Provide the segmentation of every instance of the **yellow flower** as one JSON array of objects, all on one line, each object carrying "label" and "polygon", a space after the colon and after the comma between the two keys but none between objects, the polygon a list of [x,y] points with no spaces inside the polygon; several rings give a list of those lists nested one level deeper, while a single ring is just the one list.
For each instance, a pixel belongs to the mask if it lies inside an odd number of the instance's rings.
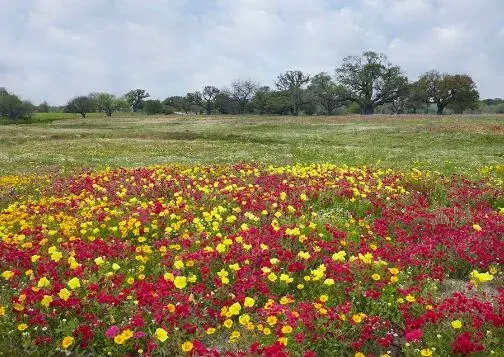
[{"label": "yellow flower", "polygon": [[155,331],[155,335],[158,340],[162,342],[166,341],[166,340],[168,337],[167,331],[162,328],[157,328]]},{"label": "yellow flower", "polygon": [[223,324],[225,327],[229,329],[230,328],[233,326],[233,321],[230,319],[226,319]]},{"label": "yellow flower", "polygon": [[65,350],[66,349],[73,344],[74,340],[74,338],[70,336],[67,336],[63,338],[62,342],[62,346]]},{"label": "yellow flower", "polygon": [[409,294],[405,297],[406,301],[407,301],[412,303],[416,301],[416,298],[413,296]]},{"label": "yellow flower", "polygon": [[473,224],[473,226],[472,226],[474,230],[478,232],[482,230],[481,226],[477,224]]},{"label": "yellow flower", "polygon": [[365,354],[361,352],[356,352],[355,355],[355,357],[365,357]]},{"label": "yellow flower", "polygon": [[116,271],[120,269],[120,265],[116,263],[113,263],[112,265],[112,269]]},{"label": "yellow flower", "polygon": [[5,314],[5,308],[4,306],[0,306],[0,316],[6,315]]},{"label": "yellow flower", "polygon": [[331,259],[337,262],[344,262],[345,260],[346,252],[344,251],[340,251],[338,252],[333,254]]},{"label": "yellow flower", "polygon": [[206,333],[206,334],[211,335],[215,333],[216,331],[216,329],[211,327],[209,328],[207,328]]},{"label": "yellow flower", "polygon": [[179,260],[175,260],[174,264],[173,265],[175,269],[179,269],[179,270],[183,268],[184,268],[185,265],[184,265],[183,261]]},{"label": "yellow flower", "polygon": [[335,281],[334,283],[334,279],[330,278],[328,278],[324,280],[324,285],[328,285],[329,286],[334,285]]},{"label": "yellow flower", "polygon": [[193,343],[189,341],[185,341],[187,342],[184,342],[181,346],[182,351],[185,352],[190,352],[193,348]]},{"label": "yellow flower", "polygon": [[248,314],[244,314],[239,317],[239,323],[242,325],[247,325],[250,321],[250,316]]},{"label": "yellow flower", "polygon": [[14,276],[14,272],[7,270],[8,271],[4,271],[1,275],[5,280],[8,280]]},{"label": "yellow flower", "polygon": [[23,331],[27,329],[28,327],[28,325],[24,323],[22,323],[18,325],[17,328],[19,331]]},{"label": "yellow flower", "polygon": [[376,273],[372,275],[372,279],[376,281],[379,281],[381,278],[379,274]]},{"label": "yellow flower", "polygon": [[40,255],[35,255],[31,256],[31,262],[35,263],[40,257]]},{"label": "yellow flower", "polygon": [[356,314],[352,316],[352,318],[355,323],[358,323],[362,322],[362,315],[360,314]]},{"label": "yellow flower", "polygon": [[326,294],[322,295],[319,297],[319,300],[322,302],[327,302],[328,300],[328,295],[324,295]]},{"label": "yellow flower", "polygon": [[457,329],[458,329],[462,328],[463,324],[460,320],[455,320],[451,322],[451,324],[452,328]]},{"label": "yellow flower", "polygon": [[391,274],[393,275],[397,275],[399,273],[399,269],[397,268],[390,268],[388,269]]},{"label": "yellow flower", "polygon": [[277,275],[275,273],[271,272],[272,273],[268,274],[267,278],[272,282],[275,282],[277,279]]},{"label": "yellow flower", "polygon": [[68,286],[73,290],[77,288],[81,287],[80,282],[80,281],[77,277],[73,277],[68,283]]},{"label": "yellow flower", "polygon": [[95,264],[99,266],[103,264],[106,261],[103,259],[104,258],[100,256],[100,257],[95,258],[94,260]]},{"label": "yellow flower", "polygon": [[432,356],[433,353],[431,349],[427,348],[425,348],[420,351],[421,356],[426,357]]},{"label": "yellow flower", "polygon": [[124,343],[125,341],[124,336],[121,334],[114,336],[114,341],[115,343],[120,345]]},{"label": "yellow flower", "polygon": [[306,260],[310,258],[310,256],[309,252],[304,252],[302,251],[297,254],[297,255],[299,258],[304,259]]},{"label": "yellow flower", "polygon": [[241,310],[241,306],[238,302],[234,302],[229,308],[229,310],[230,316],[237,315],[239,315]]},{"label": "yellow flower", "polygon": [[271,329],[267,327],[266,326],[263,330],[263,333],[266,335],[270,335],[271,333]]},{"label": "yellow flower", "polygon": [[48,295],[44,295],[40,303],[41,303],[41,305],[45,307],[49,307],[50,304],[53,300],[52,296]]},{"label": "yellow flower", "polygon": [[268,316],[267,321],[266,319],[267,323],[271,326],[274,326],[277,322],[278,320],[276,316]]},{"label": "yellow flower", "polygon": [[187,285],[187,278],[184,276],[178,276],[174,278],[174,284],[176,288],[181,289],[185,288]]},{"label": "yellow flower", "polygon": [[488,272],[484,273],[480,273],[476,270],[473,270],[470,275],[470,276],[478,282],[481,283],[487,282],[493,280],[493,278],[494,276]]},{"label": "yellow flower", "polygon": [[288,334],[292,332],[293,330],[293,329],[290,325],[286,325],[281,328],[281,332],[284,334]]},{"label": "yellow flower", "polygon": [[254,299],[249,297],[245,297],[244,302],[244,306],[247,307],[253,307],[255,303],[255,300]]},{"label": "yellow flower", "polygon": [[43,278],[40,278],[37,284],[38,289],[39,288],[48,287],[50,285],[50,281],[45,277],[41,277]]},{"label": "yellow flower", "polygon": [[71,294],[69,290],[65,288],[63,288],[59,291],[58,295],[62,300],[67,301],[69,298]]}]

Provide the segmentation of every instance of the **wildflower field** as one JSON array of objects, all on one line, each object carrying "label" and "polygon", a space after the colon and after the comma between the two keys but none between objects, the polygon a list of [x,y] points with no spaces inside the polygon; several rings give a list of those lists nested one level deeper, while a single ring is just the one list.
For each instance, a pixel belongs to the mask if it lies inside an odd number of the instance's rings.
[{"label": "wildflower field", "polygon": [[277,166],[242,164],[238,165],[176,165],[80,172],[72,176],[49,176],[31,181],[6,178],[1,183],[23,192],[0,211],[0,350],[3,355],[157,356],[197,355],[202,356],[409,356],[504,355],[504,295],[502,265],[504,254],[504,205],[501,166],[486,167],[483,179],[473,180],[414,169],[409,171],[324,164]]},{"label": "wildflower field", "polygon": [[20,125],[0,125],[0,356],[354,356],[358,357],[441,356],[504,356],[504,165],[504,117],[415,117],[242,118],[232,117],[188,118],[166,117],[65,119]]}]

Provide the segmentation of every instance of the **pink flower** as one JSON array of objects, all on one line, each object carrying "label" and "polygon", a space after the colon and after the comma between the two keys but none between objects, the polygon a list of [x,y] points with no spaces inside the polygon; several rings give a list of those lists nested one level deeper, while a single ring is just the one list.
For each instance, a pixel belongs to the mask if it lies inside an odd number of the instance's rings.
[{"label": "pink flower", "polygon": [[405,338],[407,342],[416,342],[420,341],[423,335],[423,331],[420,329],[414,329],[416,330],[412,330],[405,333]]},{"label": "pink flower", "polygon": [[108,338],[112,339],[113,338],[119,334],[120,330],[116,325],[112,326],[105,332],[105,336]]}]

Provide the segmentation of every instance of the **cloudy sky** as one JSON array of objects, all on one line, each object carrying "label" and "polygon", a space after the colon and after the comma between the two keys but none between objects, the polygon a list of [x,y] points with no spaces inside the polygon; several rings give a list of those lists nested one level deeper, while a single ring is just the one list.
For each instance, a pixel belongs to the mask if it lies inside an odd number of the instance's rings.
[{"label": "cloudy sky", "polygon": [[277,74],[289,69],[300,69],[313,74],[322,71],[333,73],[343,57],[369,49],[385,53],[393,63],[401,65],[411,80],[421,73],[434,68],[444,72],[468,73],[475,79],[482,97],[504,97],[504,1],[500,0],[201,0],[0,0],[0,86],[36,103],[46,100],[53,104],[63,104],[71,97],[95,91],[108,91],[119,95],[133,88],[145,88],[155,97],[160,98],[201,89],[204,85],[228,86],[234,78],[252,78],[265,85],[272,85]]}]

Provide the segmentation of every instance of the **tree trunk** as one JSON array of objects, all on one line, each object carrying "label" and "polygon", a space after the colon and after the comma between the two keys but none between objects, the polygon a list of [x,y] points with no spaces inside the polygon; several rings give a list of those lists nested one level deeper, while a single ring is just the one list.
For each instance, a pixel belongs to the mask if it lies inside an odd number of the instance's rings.
[{"label": "tree trunk", "polygon": [[437,109],[437,115],[442,115],[444,110],[444,106],[442,106],[438,104]]},{"label": "tree trunk", "polygon": [[364,104],[364,105],[361,109],[362,114],[365,115],[370,115],[374,114],[374,109],[372,104]]}]

